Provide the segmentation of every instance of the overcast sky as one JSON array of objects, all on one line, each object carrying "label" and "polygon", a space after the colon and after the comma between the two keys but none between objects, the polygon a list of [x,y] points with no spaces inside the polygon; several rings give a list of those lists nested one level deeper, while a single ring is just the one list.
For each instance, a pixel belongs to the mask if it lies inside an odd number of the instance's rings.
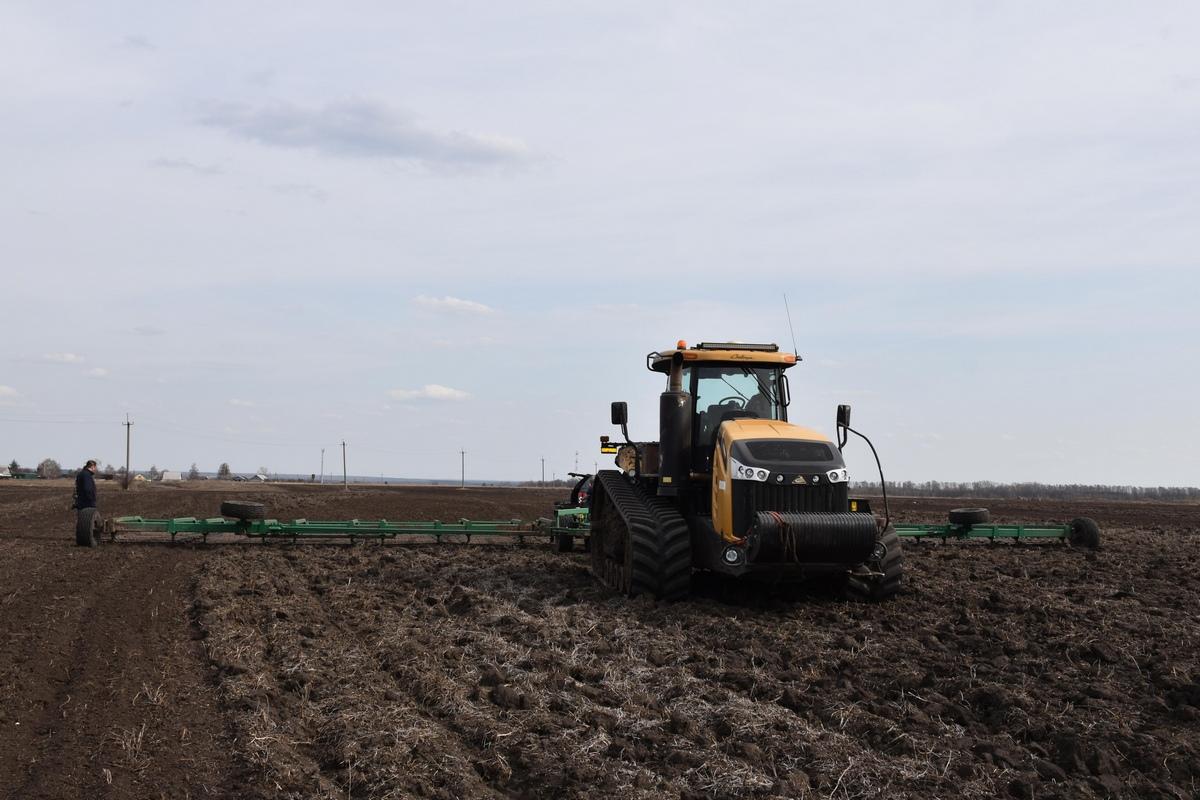
[{"label": "overcast sky", "polygon": [[[340,442],[346,440],[351,474],[457,478],[463,449],[470,479],[534,479],[597,463],[610,400],[628,400],[634,438],[656,439],[659,378],[645,371],[644,354],[683,340],[776,341],[791,349],[786,293],[802,363],[791,372],[792,418],[832,433],[836,403],[853,403],[855,426],[874,438],[889,479],[1200,485],[1200,7],[1193,2],[561,3],[58,3],[9,1],[0,6],[0,322],[0,460],[124,461],[124,414],[133,417],[134,465],[295,472],[340,471]],[[875,465],[861,442],[847,452],[854,478],[873,479]]]}]

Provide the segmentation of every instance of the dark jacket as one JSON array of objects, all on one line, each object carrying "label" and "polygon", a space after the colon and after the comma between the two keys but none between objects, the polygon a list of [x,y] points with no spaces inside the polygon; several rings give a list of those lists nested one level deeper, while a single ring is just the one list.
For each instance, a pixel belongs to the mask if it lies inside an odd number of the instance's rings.
[{"label": "dark jacket", "polygon": [[96,488],[93,474],[88,469],[80,469],[76,476],[75,483],[75,501],[74,508],[79,509],[96,507]]}]

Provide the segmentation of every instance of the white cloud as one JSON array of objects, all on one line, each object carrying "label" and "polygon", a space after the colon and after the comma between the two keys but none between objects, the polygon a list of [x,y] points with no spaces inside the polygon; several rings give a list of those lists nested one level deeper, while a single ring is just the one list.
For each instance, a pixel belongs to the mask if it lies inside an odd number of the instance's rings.
[{"label": "white cloud", "polygon": [[464,391],[436,384],[428,384],[419,389],[412,390],[408,389],[395,389],[388,392],[389,396],[397,400],[412,400],[416,399],[440,401],[458,401],[468,398],[469,394]]},{"label": "white cloud", "polygon": [[42,360],[53,363],[64,364],[80,364],[84,362],[84,358],[76,354],[70,353],[51,353],[43,355]]},{"label": "white cloud", "polygon": [[243,400],[236,398],[231,398],[228,402],[231,406],[243,408],[252,408],[256,407],[255,402]]},{"label": "white cloud", "polygon": [[206,165],[198,164],[189,160],[180,158],[158,158],[149,162],[150,166],[161,169],[177,170],[199,175],[211,176],[223,174],[223,170],[218,165]]},{"label": "white cloud", "polygon": [[307,108],[284,104],[258,108],[228,104],[210,112],[201,122],[242,138],[277,147],[309,149],[327,155],[362,158],[390,158],[411,160],[431,165],[484,166],[520,162],[528,159],[528,149],[518,140],[453,131],[439,131],[423,127],[412,114],[377,103],[362,100],[327,104],[321,108]]},{"label": "white cloud", "polygon": [[435,310],[475,314],[492,314],[495,310],[491,307],[478,302],[450,296],[439,297],[429,297],[421,294],[413,300],[418,304]]},{"label": "white cloud", "polygon": [[88,377],[97,378],[105,378],[110,374],[108,369],[97,367],[89,370],[85,373]]},{"label": "white cloud", "polygon": [[20,397],[20,393],[10,386],[4,385],[0,385],[0,404],[8,404]]}]

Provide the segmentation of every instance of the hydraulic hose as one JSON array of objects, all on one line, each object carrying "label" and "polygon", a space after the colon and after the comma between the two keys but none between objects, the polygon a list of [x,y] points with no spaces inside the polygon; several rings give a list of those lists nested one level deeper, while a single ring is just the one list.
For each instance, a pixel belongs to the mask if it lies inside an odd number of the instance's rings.
[{"label": "hydraulic hose", "polygon": [[[842,426],[843,430],[852,433],[861,438],[868,444],[876,461],[878,470],[880,477],[882,496],[884,505],[885,519],[885,530],[890,524],[890,513],[886,489],[886,483],[883,472],[881,462],[878,456],[877,452],[869,438],[849,426]],[[842,443],[844,444],[845,440],[843,436]]]}]

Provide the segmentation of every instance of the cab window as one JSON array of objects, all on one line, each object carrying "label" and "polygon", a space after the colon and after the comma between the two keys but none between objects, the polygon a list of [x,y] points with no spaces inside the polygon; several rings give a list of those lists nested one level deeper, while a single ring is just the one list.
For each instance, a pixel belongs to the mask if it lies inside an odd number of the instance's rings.
[{"label": "cab window", "polygon": [[698,467],[710,459],[717,429],[725,419],[750,418],[781,420],[783,417],[779,386],[779,370],[774,368],[731,365],[687,366],[684,371],[684,385],[689,387],[695,401],[695,416],[693,422],[693,453]]}]

